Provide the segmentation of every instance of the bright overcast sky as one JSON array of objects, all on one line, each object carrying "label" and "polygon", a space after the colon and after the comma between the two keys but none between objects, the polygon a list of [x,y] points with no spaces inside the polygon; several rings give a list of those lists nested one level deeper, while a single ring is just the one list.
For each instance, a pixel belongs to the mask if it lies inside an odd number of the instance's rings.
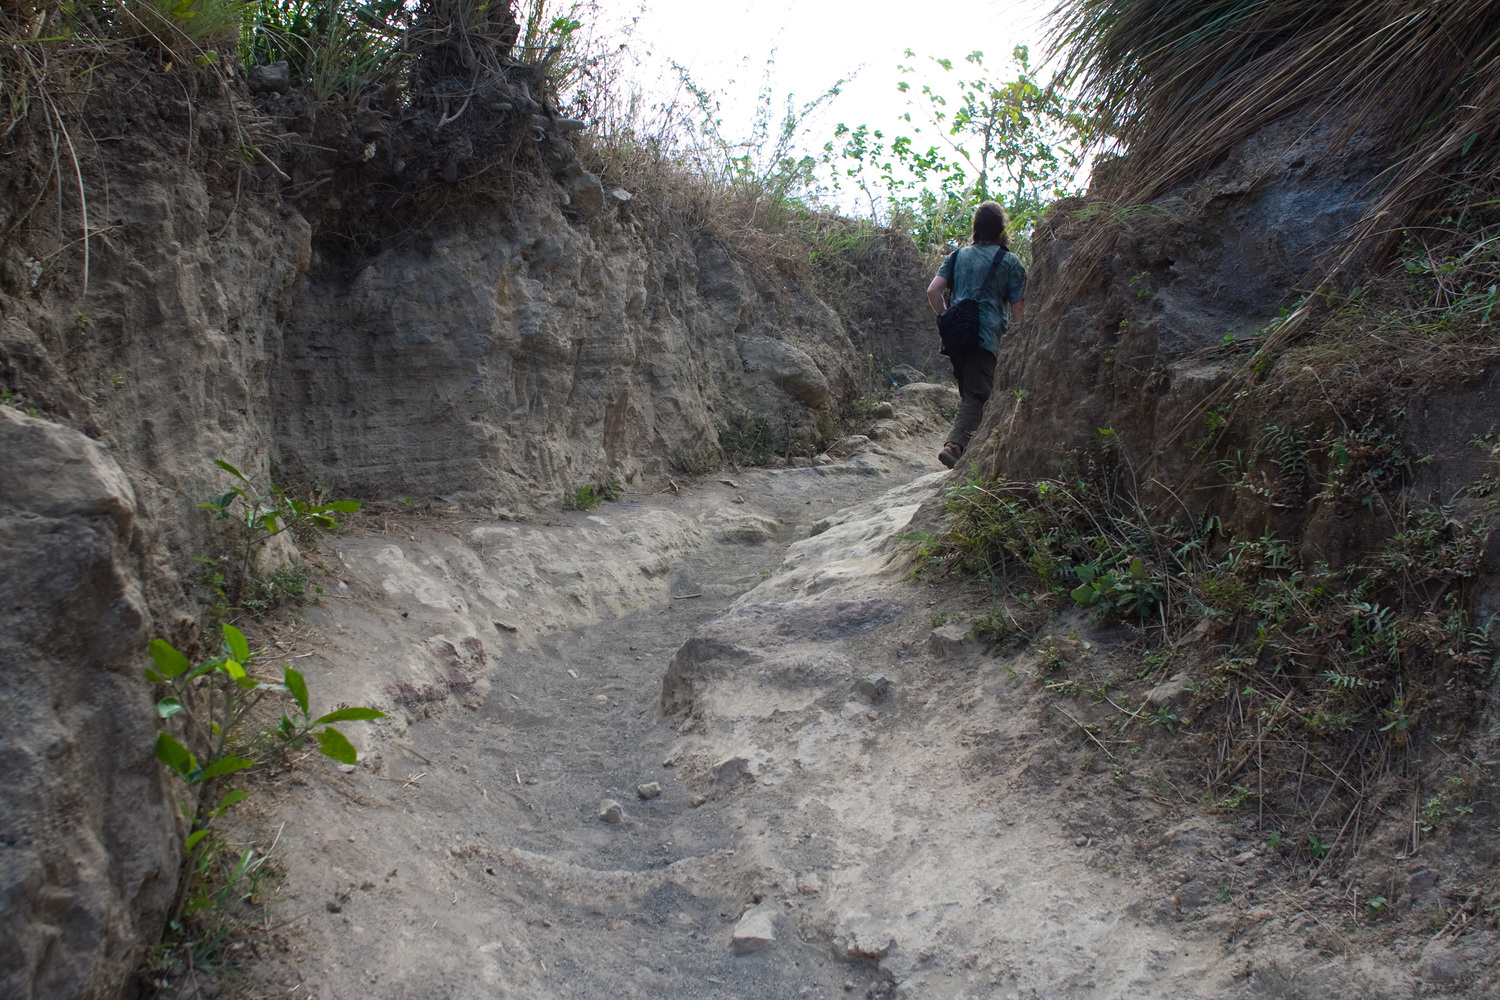
[{"label": "bright overcast sky", "polygon": [[623,19],[639,14],[630,48],[642,62],[640,83],[650,88],[672,59],[686,67],[698,84],[720,95],[728,138],[746,135],[769,59],[774,57],[770,78],[778,115],[789,92],[800,105],[824,92],[839,79],[853,77],[805,138],[807,152],[819,151],[837,123],[866,124],[890,133],[906,108],[906,97],[897,91],[898,67],[910,47],[924,63],[929,56],[958,60],[976,48],[984,52],[986,65],[1002,78],[1011,76],[1010,53],[1017,44],[1029,45],[1033,67],[1041,61],[1046,16],[1055,0],[945,0],[924,4],[886,0],[758,0],[644,0],[599,0],[608,18]]}]

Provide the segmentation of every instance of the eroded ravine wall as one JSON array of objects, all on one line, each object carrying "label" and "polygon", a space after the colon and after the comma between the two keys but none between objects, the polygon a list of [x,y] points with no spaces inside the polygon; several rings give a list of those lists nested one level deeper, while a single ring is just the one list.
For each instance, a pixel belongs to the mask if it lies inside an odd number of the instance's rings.
[{"label": "eroded ravine wall", "polygon": [[584,217],[539,197],[450,221],[439,239],[382,253],[350,279],[316,267],[295,291],[284,331],[284,357],[276,376],[278,453],[293,476],[364,496],[412,496],[427,500],[439,485],[447,498],[517,508],[591,480],[616,479],[627,486],[670,471],[675,460],[704,455],[718,446],[720,429],[751,416],[766,421],[775,440],[804,455],[837,437],[837,412],[859,389],[868,349],[834,309],[806,285],[745,264],[714,234],[661,223],[617,197]]},{"label": "eroded ravine wall", "polygon": [[[1334,315],[1373,258],[1349,251],[1387,165],[1334,122],[1303,117],[1270,125],[1240,144],[1204,177],[1149,205],[1121,206],[1097,196],[1062,200],[1037,226],[1026,321],[1001,345],[995,390],[971,455],[985,475],[1015,482],[1076,475],[1088,466],[1105,470],[1162,523],[1218,517],[1225,537],[1286,539],[1306,567],[1347,568],[1378,556],[1400,529],[1396,509],[1431,504],[1460,519],[1488,520],[1487,483],[1496,473],[1496,455],[1487,443],[1500,420],[1499,372],[1484,349],[1444,355],[1443,338],[1482,344],[1483,330],[1428,331],[1402,346],[1401,316],[1382,318],[1373,305],[1352,343]],[[1481,623],[1500,610],[1499,553],[1490,542],[1466,608]],[[1378,460],[1393,470],[1384,499],[1355,499],[1335,486],[1371,473]],[[1257,354],[1277,324],[1306,301],[1310,318],[1287,343]],[[1296,442],[1296,470],[1269,444],[1277,434]],[[1092,253],[1092,267],[1071,267],[1083,253]],[[1341,260],[1349,267],[1330,280]]]},{"label": "eroded ravine wall", "polygon": [[[502,195],[453,195],[414,240],[393,240],[354,269],[319,255],[318,231],[340,220],[308,210],[265,164],[245,169],[230,120],[258,114],[247,95],[206,70],[190,80],[126,62],[99,69],[76,124],[99,140],[79,153],[90,208],[86,291],[77,195],[54,184],[49,136],[40,117],[15,133],[0,178],[0,383],[7,392],[0,430],[0,571],[6,602],[0,609],[0,755],[12,777],[0,784],[0,940],[0,995],[22,997],[114,997],[131,988],[145,947],[158,937],[176,882],[178,815],[151,753],[157,724],[142,672],[148,638],[164,636],[192,655],[200,651],[199,557],[219,550],[215,523],[196,505],[227,485],[212,459],[367,500],[440,497],[481,509],[550,507],[570,488],[612,478],[630,485],[711,452],[720,428],[747,412],[807,449],[827,442],[872,350],[920,367],[931,347],[885,302],[824,301],[806,280],[748,259],[703,227],[623,197],[580,171],[540,175]],[[910,315],[920,317],[920,273],[895,283],[914,288]]]}]

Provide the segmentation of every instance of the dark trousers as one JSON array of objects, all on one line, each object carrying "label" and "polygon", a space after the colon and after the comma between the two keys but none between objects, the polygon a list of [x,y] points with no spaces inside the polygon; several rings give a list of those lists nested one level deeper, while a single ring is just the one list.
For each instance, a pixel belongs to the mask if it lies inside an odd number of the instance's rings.
[{"label": "dark trousers", "polygon": [[985,405],[993,389],[996,363],[996,356],[983,348],[950,355],[955,380],[960,391],[961,399],[956,417],[946,441],[966,449],[973,434],[980,425]]}]

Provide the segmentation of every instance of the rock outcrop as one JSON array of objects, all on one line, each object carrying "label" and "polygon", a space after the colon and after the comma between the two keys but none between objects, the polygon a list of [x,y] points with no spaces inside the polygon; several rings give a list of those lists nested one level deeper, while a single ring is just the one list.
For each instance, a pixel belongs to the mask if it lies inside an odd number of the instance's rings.
[{"label": "rock outcrop", "polygon": [[0,406],[0,545],[6,567],[0,574],[0,673],[5,681],[0,701],[0,865],[0,994],[9,997],[117,997],[134,974],[140,941],[155,939],[173,895],[177,871],[176,830],[154,753],[156,719],[138,668],[147,637],[148,615],[130,555],[137,504],[129,481],[105,448],[77,431]]},{"label": "rock outcrop", "polygon": [[442,239],[421,247],[396,246],[379,255],[349,281],[318,259],[289,302],[281,362],[272,379],[278,399],[275,435],[281,463],[296,476],[364,496],[429,496],[437,483],[446,497],[520,507],[583,482],[613,478],[629,484],[735,447],[720,432],[748,427],[746,446],[774,454],[812,454],[838,436],[830,409],[858,394],[869,348],[811,288],[758,272],[738,262],[723,242],[709,233],[670,229],[649,238],[625,206],[593,218],[588,228],[569,225],[560,204],[541,200],[449,220]]},{"label": "rock outcrop", "polygon": [[984,468],[1018,480],[1055,475],[1070,453],[1095,447],[1100,427],[1115,430],[1124,456],[1133,465],[1174,481],[1192,461],[1192,447],[1162,448],[1183,418],[1233,371],[1232,361],[1214,352],[1228,341],[1247,341],[1290,306],[1324,254],[1361,219],[1367,184],[1379,168],[1346,149],[1334,151],[1334,128],[1290,121],[1264,130],[1241,144],[1210,177],[1152,205],[1135,207],[1092,269],[1070,268],[1080,243],[1093,237],[1106,221],[1087,199],[1065,199],[1054,206],[1033,235],[1027,319],[1002,346],[994,392],[972,457]]}]

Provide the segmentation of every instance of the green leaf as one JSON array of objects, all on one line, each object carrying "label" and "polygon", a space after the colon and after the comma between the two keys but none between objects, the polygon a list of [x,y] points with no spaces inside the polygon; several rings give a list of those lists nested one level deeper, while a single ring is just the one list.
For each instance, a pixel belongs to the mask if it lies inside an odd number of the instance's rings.
[{"label": "green leaf", "polygon": [[299,671],[288,665],[284,672],[284,682],[305,717],[309,711],[309,698],[305,680]]},{"label": "green leaf", "polygon": [[1082,585],[1072,590],[1071,595],[1073,600],[1080,605],[1089,605],[1096,603],[1098,592],[1093,588],[1087,585]]},{"label": "green leaf", "polygon": [[233,475],[242,481],[249,482],[249,480],[237,469],[226,461],[219,459],[215,459],[214,464]]},{"label": "green leaf", "polygon": [[313,726],[339,721],[359,721],[379,719],[387,717],[387,714],[372,708],[364,707],[347,707],[335,710],[320,717],[312,722]]},{"label": "green leaf", "polygon": [[1085,584],[1089,584],[1095,579],[1096,571],[1092,566],[1086,565],[1081,565],[1076,568],[1077,575],[1081,582]]},{"label": "green leaf", "polygon": [[159,638],[152,641],[149,647],[150,655],[160,670],[162,675],[169,678],[178,676],[188,670],[191,665],[185,656],[164,640]]},{"label": "green leaf", "polygon": [[204,768],[198,777],[199,781],[204,781],[224,775],[247,769],[254,766],[254,761],[247,758],[228,756],[215,761]]},{"label": "green leaf", "polygon": [[342,763],[353,765],[357,763],[357,752],[353,746],[342,733],[330,726],[314,734],[319,746],[320,751],[325,755]]},{"label": "green leaf", "polygon": [[163,732],[158,735],[156,746],[156,755],[158,760],[185,778],[196,768],[196,761],[193,755],[171,734]]},{"label": "green leaf", "polygon": [[353,513],[359,511],[362,507],[362,503],[358,501],[346,500],[339,500],[323,505],[324,509],[347,513]]},{"label": "green leaf", "polygon": [[184,844],[184,853],[191,852],[194,847],[210,832],[206,829],[202,829],[194,832],[188,836]]},{"label": "green leaf", "polygon": [[227,624],[221,625],[225,642],[235,659],[243,663],[250,658],[250,652],[247,640],[242,632],[234,626]]},{"label": "green leaf", "polygon": [[217,659],[204,662],[193,669],[184,679],[187,681],[195,680],[203,675],[211,672],[220,665],[220,661]]},{"label": "green leaf", "polygon": [[247,797],[249,791],[242,789],[233,789],[225,794],[212,812],[213,817],[220,817],[224,815],[235,805]]},{"label": "green leaf", "polygon": [[157,704],[157,709],[159,717],[163,719],[167,719],[184,710],[184,706],[176,698],[168,697],[160,700]]},{"label": "green leaf", "polygon": [[248,678],[242,665],[234,659],[226,659],[220,664],[220,668],[229,676],[237,681]]}]

